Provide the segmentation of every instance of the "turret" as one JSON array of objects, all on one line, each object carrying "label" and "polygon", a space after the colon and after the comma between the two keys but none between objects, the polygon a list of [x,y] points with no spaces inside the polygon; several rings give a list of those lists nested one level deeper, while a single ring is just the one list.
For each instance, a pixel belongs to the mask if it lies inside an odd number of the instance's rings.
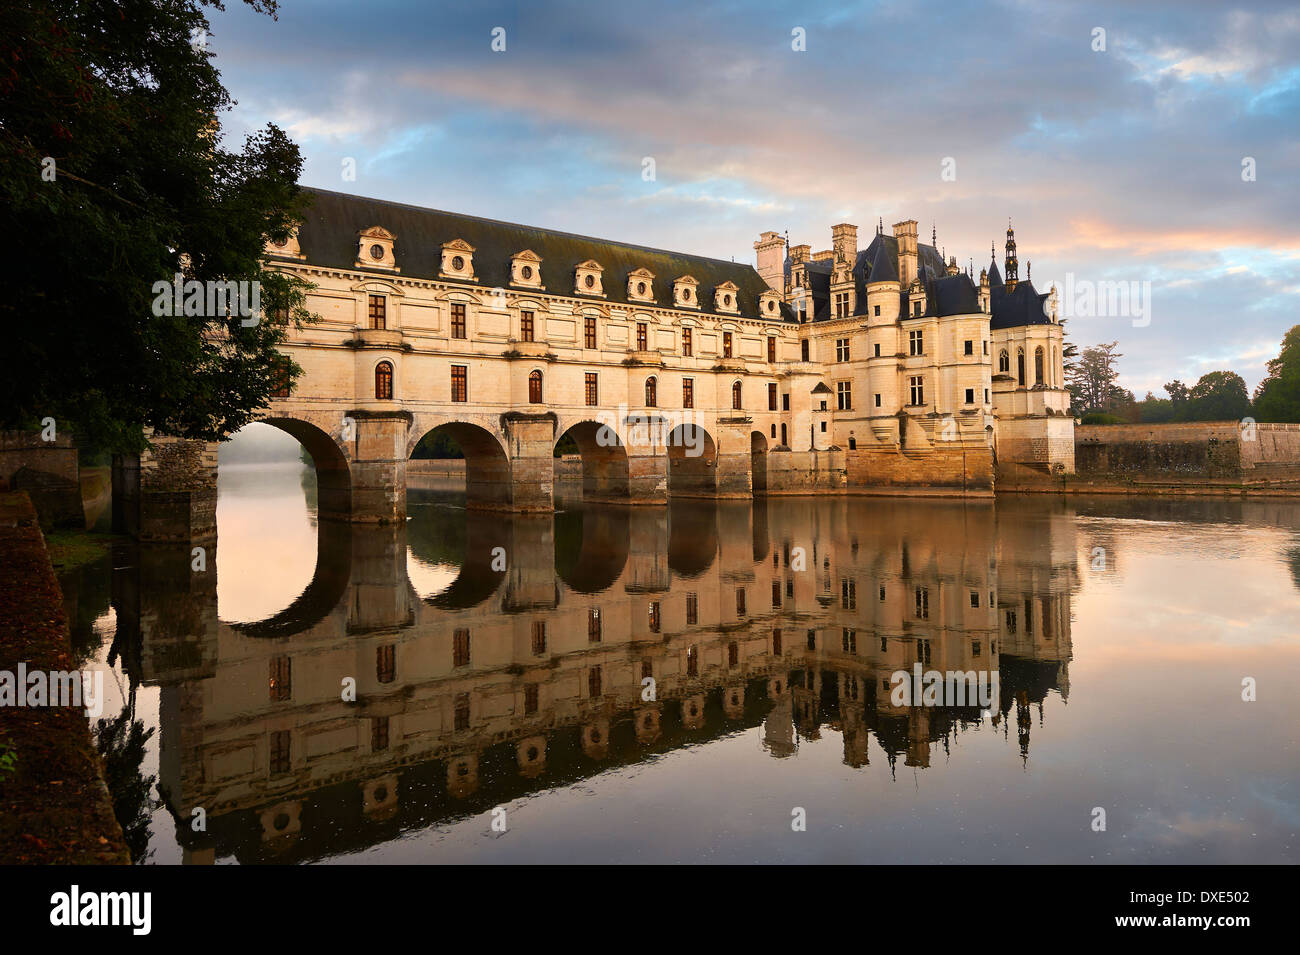
[{"label": "turret", "polygon": [[785,242],[779,233],[771,231],[762,232],[759,240],[754,243],[756,254],[756,269],[768,286],[779,293],[784,292],[784,256]]}]

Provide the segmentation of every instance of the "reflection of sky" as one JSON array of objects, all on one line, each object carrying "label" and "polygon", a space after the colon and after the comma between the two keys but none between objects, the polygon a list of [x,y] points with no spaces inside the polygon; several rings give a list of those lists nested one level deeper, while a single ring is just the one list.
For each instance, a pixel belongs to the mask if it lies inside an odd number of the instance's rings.
[{"label": "reflection of sky", "polygon": [[455,581],[460,571],[459,567],[447,564],[429,562],[419,559],[408,547],[407,560],[407,574],[412,586],[419,597],[426,598],[442,593]]},{"label": "reflection of sky", "polygon": [[222,621],[241,622],[262,620],[286,608],[310,584],[316,564],[316,543],[315,514],[304,507],[303,466],[297,462],[284,464],[223,465],[219,467],[217,516],[218,528],[218,616]]}]

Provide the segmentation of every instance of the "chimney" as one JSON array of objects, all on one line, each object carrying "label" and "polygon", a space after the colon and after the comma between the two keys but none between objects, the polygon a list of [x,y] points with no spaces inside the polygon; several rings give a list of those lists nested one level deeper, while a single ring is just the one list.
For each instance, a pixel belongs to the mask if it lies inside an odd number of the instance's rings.
[{"label": "chimney", "polygon": [[847,262],[851,265],[856,261],[857,253],[857,225],[843,223],[832,226],[833,248],[835,262]]},{"label": "chimney", "polygon": [[754,243],[756,254],[756,269],[769,287],[780,294],[784,294],[784,240],[778,232],[769,231],[761,233],[759,240]]},{"label": "chimney", "polygon": [[893,225],[893,232],[898,244],[899,272],[900,284],[905,290],[911,282],[916,279],[918,273],[917,228],[917,220],[905,220]]}]

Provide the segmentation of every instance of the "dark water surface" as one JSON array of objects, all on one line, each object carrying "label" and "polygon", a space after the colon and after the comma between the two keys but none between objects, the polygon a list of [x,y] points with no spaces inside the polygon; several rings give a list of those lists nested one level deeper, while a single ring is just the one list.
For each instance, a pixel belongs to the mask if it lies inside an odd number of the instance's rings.
[{"label": "dark water surface", "polygon": [[[1300,822],[1300,504],[1281,502],[1007,499],[986,503],[827,498],[623,508],[570,506],[548,518],[469,513],[454,493],[411,490],[408,524],[394,529],[317,524],[312,476],[293,466],[222,467],[218,547],[197,574],[190,549],[122,550],[70,587],[79,640],[111,673],[107,717],[129,704],[151,736],[134,758],[155,784],[129,831],[147,862],[1297,862]],[[890,674],[920,663],[923,670],[975,672],[998,680],[991,704],[900,706],[891,701]],[[1243,679],[1257,680],[1256,702],[1243,702]],[[194,831],[195,808],[202,808],[207,831]]]}]

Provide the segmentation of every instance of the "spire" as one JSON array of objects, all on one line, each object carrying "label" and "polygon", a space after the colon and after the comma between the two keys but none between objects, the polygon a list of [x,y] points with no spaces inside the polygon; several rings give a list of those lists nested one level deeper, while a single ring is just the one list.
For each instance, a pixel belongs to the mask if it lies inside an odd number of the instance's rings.
[{"label": "spire", "polygon": [[883,218],[882,216],[878,218],[878,224],[877,235],[883,235]]},{"label": "spire", "polygon": [[932,221],[932,247],[937,247],[937,236],[936,225],[933,219]]},{"label": "spire", "polygon": [[1007,293],[1013,292],[1018,282],[1018,265],[1014,232],[1009,218],[1006,236],[1004,277]]}]

